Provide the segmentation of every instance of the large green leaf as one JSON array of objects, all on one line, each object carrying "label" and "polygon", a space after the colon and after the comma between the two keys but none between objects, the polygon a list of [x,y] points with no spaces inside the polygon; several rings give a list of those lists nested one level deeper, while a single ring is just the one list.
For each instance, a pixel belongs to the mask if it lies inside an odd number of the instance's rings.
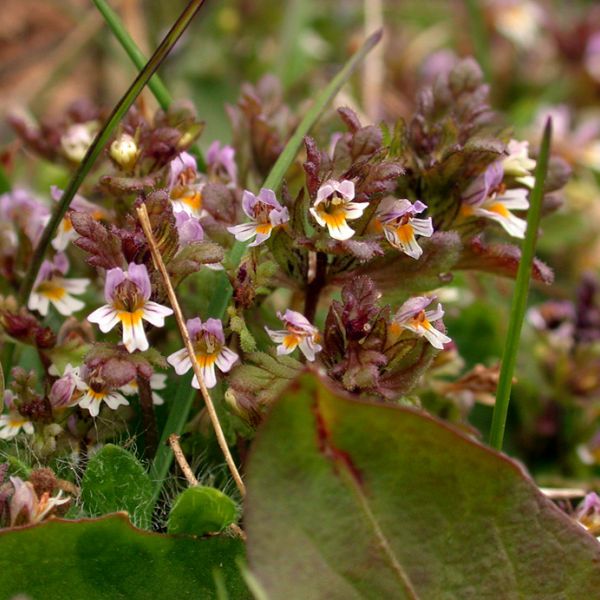
[{"label": "large green leaf", "polygon": [[409,598],[430,599],[585,599],[598,597],[600,586],[600,544],[544,497],[518,464],[487,448],[437,420],[413,409],[360,402],[336,395],[311,374],[303,374],[276,403],[257,436],[248,465],[245,523],[250,567],[270,598],[301,599]]},{"label": "large green leaf", "polygon": [[230,600],[249,597],[235,561],[244,554],[243,544],[238,539],[219,537],[201,539],[155,534],[135,529],[122,513],[102,518],[77,521],[54,520],[38,525],[0,532],[0,600],[8,600],[20,594],[33,600],[121,600],[141,600],[165,598],[203,600],[216,597],[214,578],[224,579]]},{"label": "large green leaf", "polygon": [[111,444],[107,444],[96,454],[90,460],[81,484],[82,489],[81,496],[86,513],[92,516],[97,516],[122,510],[127,511],[136,525],[146,528],[150,526],[152,510],[153,484],[143,467],[134,455],[121,447]]}]

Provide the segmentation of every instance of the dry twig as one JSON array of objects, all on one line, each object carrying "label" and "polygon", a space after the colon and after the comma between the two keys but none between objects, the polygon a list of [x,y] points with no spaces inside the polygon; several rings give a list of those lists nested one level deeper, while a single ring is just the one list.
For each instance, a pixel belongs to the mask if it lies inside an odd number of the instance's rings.
[{"label": "dry twig", "polygon": [[184,455],[179,442],[179,435],[174,433],[169,436],[168,441],[177,462],[189,485],[192,486],[197,486],[199,482],[195,476]]}]

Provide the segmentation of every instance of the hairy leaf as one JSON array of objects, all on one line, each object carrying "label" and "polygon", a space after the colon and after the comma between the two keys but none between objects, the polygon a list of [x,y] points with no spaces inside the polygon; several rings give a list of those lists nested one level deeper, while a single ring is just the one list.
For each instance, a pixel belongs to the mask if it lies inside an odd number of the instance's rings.
[{"label": "hairy leaf", "polygon": [[152,483],[139,461],[128,451],[112,444],[107,444],[96,454],[90,459],[82,481],[81,490],[81,495],[84,507],[87,513],[93,516],[99,516],[106,513],[124,510],[128,512],[133,522],[143,528],[149,528],[152,508],[151,501],[153,488]]},{"label": "hairy leaf", "polygon": [[224,257],[224,252],[222,246],[207,240],[195,242],[189,244],[180,250],[174,258],[168,264],[168,271],[174,285],[176,286],[188,276],[193,273],[199,271],[202,266],[208,264],[215,264],[221,262]]},{"label": "hairy leaf", "polygon": [[167,527],[168,532],[172,534],[186,534],[200,536],[210,533],[220,532],[233,523],[237,515],[237,508],[233,500],[217,489],[205,486],[197,486],[189,488],[180,494],[175,501],[169,515]]},{"label": "hairy leaf", "polygon": [[83,250],[90,255],[87,259],[88,264],[97,267],[108,269],[116,267],[123,267],[125,262],[119,237],[109,230],[102,224],[97,221],[90,215],[84,212],[72,211],[70,217],[74,229],[81,237],[75,240],[74,243]]},{"label": "hairy leaf", "polygon": [[439,286],[446,281],[460,254],[461,244],[459,237],[455,232],[436,232],[431,238],[418,240],[423,250],[423,256],[416,260],[394,249],[387,252],[385,256],[374,260],[348,274],[341,274],[335,281],[345,281],[360,274],[368,275],[382,293],[385,300],[393,304],[403,301],[410,295],[423,291],[428,291]]},{"label": "hairy leaf", "polygon": [[[516,276],[521,254],[519,248],[510,244],[493,244],[487,245],[479,236],[471,240],[468,246],[464,247],[459,260],[454,267],[463,270],[476,270],[512,278]],[[554,275],[551,269],[539,259],[535,258],[533,264],[532,279],[548,284],[553,283]]]}]

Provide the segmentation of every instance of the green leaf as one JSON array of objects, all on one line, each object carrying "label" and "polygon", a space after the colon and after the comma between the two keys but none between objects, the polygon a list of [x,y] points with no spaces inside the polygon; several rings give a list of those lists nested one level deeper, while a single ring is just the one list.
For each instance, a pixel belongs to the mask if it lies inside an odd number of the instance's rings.
[{"label": "green leaf", "polygon": [[20,596],[36,599],[66,600],[83,597],[87,600],[141,600],[149,598],[217,598],[213,573],[218,573],[225,583],[230,600],[249,598],[235,561],[244,555],[243,544],[237,539],[221,537],[198,539],[155,534],[135,529],[124,515],[111,515],[106,518],[76,521],[54,520],[38,525],[0,532],[0,596],[3,600]]},{"label": "green leaf", "polygon": [[200,536],[213,532],[220,532],[233,523],[237,516],[237,508],[235,502],[226,495],[217,489],[205,486],[197,486],[188,489],[178,496],[171,510],[168,521],[167,529],[170,534],[187,534]]},{"label": "green leaf", "polygon": [[547,499],[518,464],[422,412],[396,406],[361,402],[336,394],[308,372],[290,387],[273,408],[258,433],[248,462],[245,520],[250,568],[270,598],[343,598],[347,600],[363,598],[459,599],[468,598],[544,599],[548,598],[583,599],[597,596],[600,583],[600,544]]},{"label": "green leaf", "polygon": [[89,461],[82,483],[82,490],[81,495],[85,511],[92,516],[99,516],[107,513],[124,510],[128,512],[135,524],[148,529],[151,523],[153,486],[143,467],[134,455],[122,448],[112,444],[107,444],[96,454]]}]

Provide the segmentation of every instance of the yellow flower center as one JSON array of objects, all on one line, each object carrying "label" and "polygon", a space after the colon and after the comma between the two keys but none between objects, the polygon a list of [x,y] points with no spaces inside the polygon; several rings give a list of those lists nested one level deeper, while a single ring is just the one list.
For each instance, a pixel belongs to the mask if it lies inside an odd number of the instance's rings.
[{"label": "yellow flower center", "polygon": [[64,288],[56,280],[52,279],[40,283],[36,291],[40,294],[46,297],[52,301],[57,301],[61,299],[65,296],[66,292]]},{"label": "yellow flower center", "polygon": [[489,210],[498,214],[501,216],[506,218],[510,216],[510,212],[509,211],[504,204],[498,202],[491,204],[488,208],[487,206],[488,210]]},{"label": "yellow flower center", "polygon": [[138,325],[142,321],[143,313],[143,309],[140,308],[132,312],[124,311],[118,311],[118,319],[121,321],[123,328],[131,328]]},{"label": "yellow flower center", "polygon": [[200,368],[204,368],[212,366],[216,361],[219,353],[206,354],[202,353],[196,353],[196,359],[200,367]]},{"label": "yellow flower center", "polygon": [[401,225],[396,228],[396,233],[401,243],[408,245],[414,237],[414,231],[412,225],[408,223]]},{"label": "yellow flower center", "polygon": [[293,349],[297,347],[302,339],[298,334],[290,333],[283,338],[282,342],[283,346],[287,349]]}]

